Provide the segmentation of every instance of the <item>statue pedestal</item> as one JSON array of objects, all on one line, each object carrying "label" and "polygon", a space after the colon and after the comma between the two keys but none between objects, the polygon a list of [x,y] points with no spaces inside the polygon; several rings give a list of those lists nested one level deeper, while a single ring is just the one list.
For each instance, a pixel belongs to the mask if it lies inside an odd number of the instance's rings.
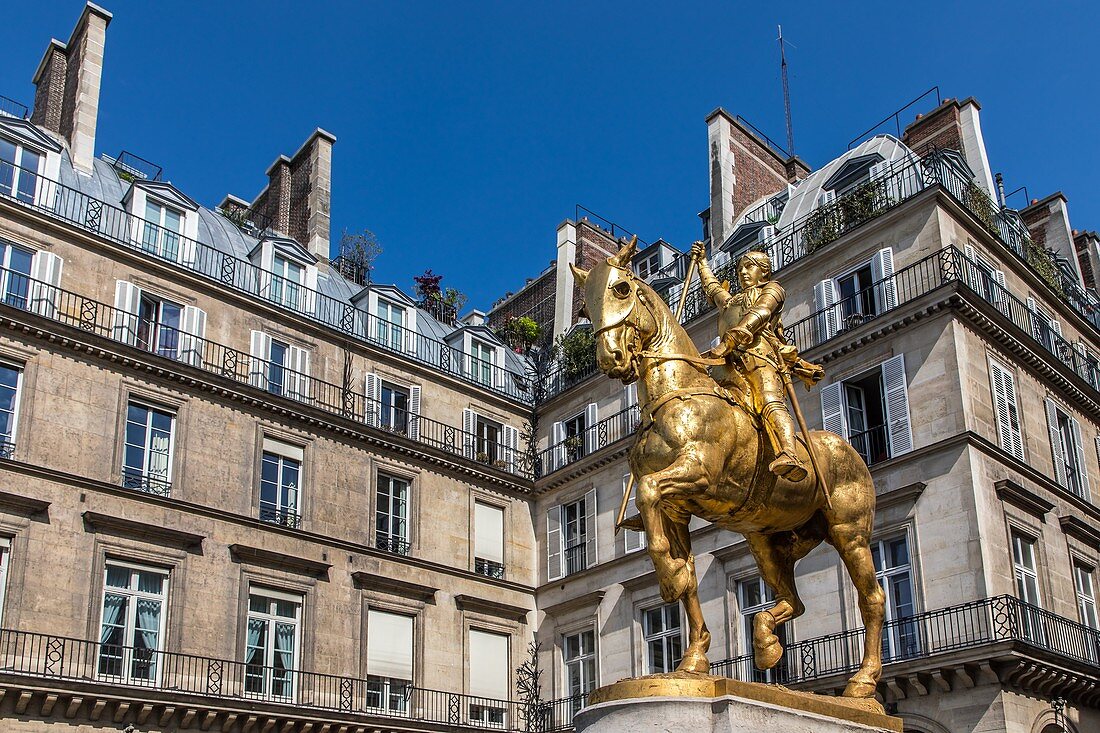
[{"label": "statue pedestal", "polygon": [[625,680],[592,691],[588,705],[573,718],[577,733],[902,733],[902,721],[898,718],[886,715],[878,701],[833,697],[789,690],[780,686],[746,682],[704,675],[676,673]]}]

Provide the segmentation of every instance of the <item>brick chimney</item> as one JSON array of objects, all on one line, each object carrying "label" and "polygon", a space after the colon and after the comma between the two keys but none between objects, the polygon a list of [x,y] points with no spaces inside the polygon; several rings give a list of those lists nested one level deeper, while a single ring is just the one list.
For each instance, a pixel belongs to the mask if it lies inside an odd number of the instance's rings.
[{"label": "brick chimney", "polygon": [[1085,286],[1093,290],[1097,290],[1097,285],[1100,281],[1100,235],[1095,231],[1081,231],[1073,230],[1074,243]]},{"label": "brick chimney", "polygon": [[710,194],[709,229],[714,247],[719,246],[731,234],[735,218],[750,205],[762,197],[776,193],[786,188],[789,178],[806,166],[798,161],[789,163],[722,108],[718,108],[707,117],[710,167]]},{"label": "brick chimney", "polygon": [[255,217],[276,231],[295,239],[317,257],[327,262],[330,252],[330,210],[332,147],[336,140],[335,136],[318,127],[291,158],[281,154],[267,170],[268,184],[252,203],[250,207]]},{"label": "brick chimney", "polygon": [[906,127],[902,140],[909,148],[919,153],[924,146],[931,144],[940,149],[952,149],[961,152],[975,175],[975,182],[984,189],[994,201],[999,200],[988,160],[980,123],[980,105],[972,96],[960,102],[952,98],[945,99],[935,110],[923,115],[918,115],[917,119]]},{"label": "brick chimney", "polygon": [[102,75],[106,29],[112,18],[112,14],[89,1],[85,7],[67,43],[52,38],[33,78],[37,89],[31,121],[56,133],[67,142],[72,162],[77,169],[90,174],[93,165],[99,98]]},{"label": "brick chimney", "polygon": [[1033,243],[1041,248],[1052,251],[1059,257],[1068,261],[1073,265],[1080,282],[1085,282],[1069,220],[1067,199],[1061,192],[1057,192],[1041,200],[1032,201],[1029,205],[1020,211],[1021,218],[1028,229]]}]

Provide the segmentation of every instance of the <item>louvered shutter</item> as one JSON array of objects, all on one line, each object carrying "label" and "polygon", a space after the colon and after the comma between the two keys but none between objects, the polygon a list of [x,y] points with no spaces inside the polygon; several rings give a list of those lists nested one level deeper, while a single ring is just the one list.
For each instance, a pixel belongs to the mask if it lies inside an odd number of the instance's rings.
[{"label": "louvered shutter", "polygon": [[847,439],[847,428],[842,396],[843,382],[832,383],[821,388],[821,405],[823,429],[836,434],[843,438]]},{"label": "louvered shutter", "polygon": [[625,386],[624,393],[624,408],[636,407],[638,403],[638,398],[637,381]]},{"label": "louvered shutter", "polygon": [[408,437],[414,440],[420,440],[420,433],[419,418],[421,411],[421,386],[413,384],[410,388],[408,425]]},{"label": "louvered shutter", "polygon": [[311,397],[310,358],[310,351],[293,345],[289,345],[287,351],[287,360],[289,367],[285,378],[288,396],[303,401],[309,401]]},{"label": "louvered shutter", "polygon": [[556,470],[562,468],[566,462],[566,448],[564,444],[565,436],[565,427],[563,422],[558,421],[552,424],[551,435],[551,470]]},{"label": "louvered shutter", "polygon": [[597,403],[589,403],[585,408],[585,430],[584,437],[585,453],[589,454],[593,453],[601,447],[596,425],[598,421],[598,414]]},{"label": "louvered shutter", "polygon": [[134,347],[137,343],[141,288],[127,281],[120,280],[116,282],[116,287],[113,338]]},{"label": "louvered shutter", "polygon": [[564,576],[563,557],[564,552],[563,545],[563,537],[561,525],[561,505],[550,507],[547,513],[547,568],[549,581],[558,579]]},{"label": "louvered shutter", "polygon": [[825,279],[816,284],[814,288],[815,302],[818,313],[817,319],[818,345],[837,335],[839,318],[837,302],[837,294],[835,281],[831,279]]},{"label": "louvered shutter", "polygon": [[206,315],[205,311],[194,306],[184,306],[181,316],[181,323],[179,343],[179,359],[193,366],[201,368],[204,364]]},{"label": "louvered shutter", "polygon": [[996,284],[993,295],[993,302],[1002,308],[1007,305],[1007,299],[1003,296],[1007,291],[1006,287],[1005,274],[1003,270],[994,270],[994,280]]},{"label": "louvered shutter", "polygon": [[875,291],[877,313],[883,313],[893,309],[898,305],[892,248],[886,247],[877,252],[872,258],[872,276],[876,284]]},{"label": "louvered shutter", "polygon": [[310,314],[315,314],[317,310],[318,267],[311,265],[305,267],[303,295],[300,301],[303,312]]},{"label": "louvered shutter", "polygon": [[1045,400],[1045,407],[1048,425],[1048,430],[1055,476],[1057,483],[1063,486],[1067,486],[1068,481],[1064,459],[1058,423],[1058,409],[1056,403],[1048,397]]},{"label": "louvered shutter", "polygon": [[825,206],[833,203],[836,198],[836,192],[833,190],[822,190],[818,200],[818,207]]},{"label": "louvered shutter", "polygon": [[772,225],[765,225],[758,231],[757,238],[758,245],[760,245],[768,256],[773,273],[777,271],[785,264],[776,260],[776,249],[773,245],[776,233],[776,227]]},{"label": "louvered shutter", "polygon": [[1080,480],[1081,497],[1088,500],[1090,496],[1090,489],[1087,466],[1084,459],[1082,432],[1081,433],[1080,423],[1074,418],[1070,416],[1070,424],[1074,439],[1075,458],[1077,470]]},{"label": "louvered shutter", "polygon": [[47,251],[39,251],[34,256],[30,294],[31,298],[30,304],[31,310],[50,319],[55,317],[60,296],[59,289],[63,263],[63,259],[55,254]]},{"label": "louvered shutter", "polygon": [[516,468],[517,449],[518,441],[518,431],[515,427],[505,424],[502,428],[502,439],[505,450],[505,458],[509,472],[514,472]]},{"label": "louvered shutter", "polygon": [[[178,261],[186,267],[191,268],[195,266],[196,260],[197,244],[195,240],[180,234],[179,243]],[[189,216],[195,216],[195,214],[184,215],[185,220]]]},{"label": "louvered shutter", "polygon": [[961,263],[964,270],[964,280],[972,289],[979,293],[983,292],[981,286],[980,274],[977,266],[977,262],[975,250],[971,244],[968,243],[963,246],[964,256],[963,262]]},{"label": "louvered shutter", "polygon": [[586,567],[591,567],[597,564],[597,520],[596,492],[594,488],[585,494],[585,527]]},{"label": "louvered shutter", "polygon": [[1016,398],[1013,373],[996,362],[990,361],[990,373],[994,396],[994,409],[1001,447],[1019,460],[1023,460],[1023,447]]},{"label": "louvered shutter", "polygon": [[884,388],[884,399],[886,410],[887,431],[891,458],[912,451],[913,445],[904,361],[904,355],[900,354],[882,363],[882,377]]},{"label": "louvered shutter", "polygon": [[365,420],[368,425],[377,427],[380,423],[381,397],[381,380],[377,374],[369,372],[364,375],[365,411]]},{"label": "louvered shutter", "polygon": [[463,410],[463,452],[466,457],[470,459],[475,458],[476,448],[476,443],[475,434],[476,430],[477,414],[472,410],[467,408]]},{"label": "louvered shutter", "polygon": [[[624,548],[626,553],[634,552],[645,548],[646,544],[646,534],[643,532],[628,529],[624,531]],[[636,485],[630,488],[630,493],[627,516],[630,517],[639,514],[636,503]],[[622,480],[622,489],[625,494],[627,487],[630,481],[630,474],[625,474]]]},{"label": "louvered shutter", "polygon": [[249,381],[252,386],[264,389],[268,388],[269,370],[267,361],[270,355],[271,337],[262,331],[252,330],[250,341],[250,358]]},{"label": "louvered shutter", "polygon": [[1029,296],[1026,300],[1031,322],[1031,330],[1033,338],[1041,343],[1043,342],[1042,332],[1040,324],[1040,316],[1037,310],[1037,304],[1034,298]]},{"label": "louvered shutter", "polygon": [[[683,284],[681,283],[670,287],[668,291],[667,302],[674,315],[675,316],[683,290]],[[685,312],[688,310],[685,304]],[[681,318],[681,323],[683,320],[683,315]]]}]

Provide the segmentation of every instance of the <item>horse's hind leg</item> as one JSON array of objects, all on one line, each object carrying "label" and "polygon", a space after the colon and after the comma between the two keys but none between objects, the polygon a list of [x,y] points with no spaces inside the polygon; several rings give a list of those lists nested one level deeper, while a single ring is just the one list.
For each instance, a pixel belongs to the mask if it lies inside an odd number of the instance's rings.
[{"label": "horse's hind leg", "polygon": [[[772,608],[756,613],[753,622],[753,645],[756,666],[761,669],[769,669],[775,666],[782,657],[783,648],[774,630],[778,626],[802,615],[805,608],[798,594],[794,577],[794,564],[820,543],[824,537],[818,521],[814,521],[799,530],[766,535],[755,533],[746,534],[746,538],[765,582],[775,592],[775,604]],[[815,520],[820,519],[820,515],[815,515]]]},{"label": "horse's hind leg", "polygon": [[872,530],[874,489],[867,475],[864,486],[851,485],[855,490],[841,490],[833,492],[833,509],[825,511],[829,525],[827,539],[837,550],[857,591],[860,610],[865,629],[865,642],[861,666],[845,687],[844,696],[862,698],[873,697],[882,668],[882,632],[884,616],[885,595],[877,579],[869,543]]}]

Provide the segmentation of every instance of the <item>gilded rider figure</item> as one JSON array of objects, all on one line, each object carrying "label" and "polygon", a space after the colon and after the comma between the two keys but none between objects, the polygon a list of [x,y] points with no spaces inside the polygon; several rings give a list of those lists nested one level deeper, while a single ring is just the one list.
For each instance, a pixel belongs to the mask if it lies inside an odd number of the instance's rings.
[{"label": "gilded rider figure", "polygon": [[693,245],[691,255],[697,264],[704,292],[718,308],[719,342],[707,355],[725,359],[725,375],[716,375],[723,386],[738,386],[738,373],[747,382],[752,406],[762,419],[776,456],[768,467],[773,473],[793,481],[800,481],[808,475],[806,464],[799,458],[795,445],[795,425],[787,405],[783,371],[793,373],[809,386],[824,377],[824,369],[798,358],[796,348],[786,342],[781,321],[785,292],[781,285],[771,278],[771,263],[766,253],[751,251],[741,257],[737,265],[737,275],[742,291],[731,295],[727,284],[720,283],[707,265],[704,244],[697,242]]}]

